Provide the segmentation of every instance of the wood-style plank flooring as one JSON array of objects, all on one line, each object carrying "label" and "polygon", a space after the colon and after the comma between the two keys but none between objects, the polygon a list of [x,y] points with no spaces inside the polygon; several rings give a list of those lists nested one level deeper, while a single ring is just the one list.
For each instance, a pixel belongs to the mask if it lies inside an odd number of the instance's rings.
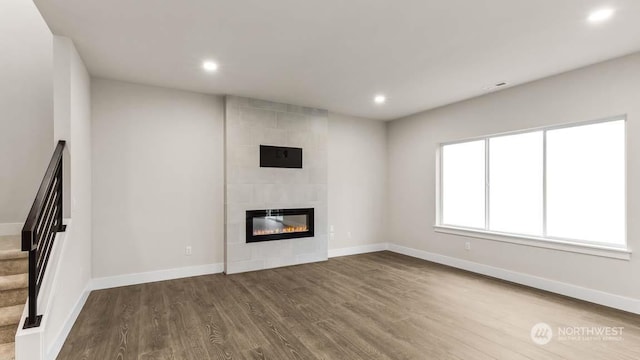
[{"label": "wood-style plank flooring", "polygon": [[[57,359],[276,359],[474,359],[551,359],[640,359],[640,317],[626,313],[388,252],[378,253],[336,258],[324,262],[228,276],[220,274],[131,286],[92,292]],[[536,345],[530,338],[531,327],[538,322],[548,323],[555,332],[558,327],[624,327],[622,335],[618,340],[559,339],[555,338],[547,345]]]}]

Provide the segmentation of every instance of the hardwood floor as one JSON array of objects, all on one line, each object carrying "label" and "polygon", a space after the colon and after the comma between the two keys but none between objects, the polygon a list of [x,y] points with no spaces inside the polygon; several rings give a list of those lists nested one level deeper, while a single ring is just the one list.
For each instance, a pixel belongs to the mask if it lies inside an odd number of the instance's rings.
[{"label": "hardwood floor", "polygon": [[[388,252],[329,259],[325,262],[227,276],[220,274],[96,291],[91,293],[57,359],[276,359],[510,359],[640,359],[640,316],[622,312]],[[561,327],[608,327],[623,327],[621,336],[610,339],[558,339],[557,330]],[[530,338],[531,326],[541,322],[550,324],[555,336],[547,345],[536,345]]]}]

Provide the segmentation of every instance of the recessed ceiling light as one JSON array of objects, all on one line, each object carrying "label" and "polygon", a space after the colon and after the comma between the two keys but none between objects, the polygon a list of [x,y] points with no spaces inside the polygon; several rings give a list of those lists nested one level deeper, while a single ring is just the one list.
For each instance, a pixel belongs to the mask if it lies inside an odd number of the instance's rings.
[{"label": "recessed ceiling light", "polygon": [[218,67],[218,65],[216,62],[210,61],[204,61],[202,67],[203,65],[203,69],[209,72],[213,72],[217,71]]},{"label": "recessed ceiling light", "polygon": [[611,18],[614,14],[615,10],[611,8],[604,8],[591,12],[588,17],[588,21],[592,23],[597,23],[605,21]]},{"label": "recessed ceiling light", "polygon": [[383,95],[376,95],[374,98],[374,102],[377,104],[382,104],[386,102],[386,97]]}]

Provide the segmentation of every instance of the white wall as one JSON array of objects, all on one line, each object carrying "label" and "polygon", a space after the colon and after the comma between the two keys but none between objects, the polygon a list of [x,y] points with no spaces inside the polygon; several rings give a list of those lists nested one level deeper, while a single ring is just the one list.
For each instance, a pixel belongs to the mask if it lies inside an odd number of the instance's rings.
[{"label": "white wall", "polygon": [[[92,79],[92,148],[93,182],[93,274],[95,278],[223,262],[223,101],[221,97],[101,79]],[[185,256],[186,245],[192,246],[193,255]]]},{"label": "white wall", "polygon": [[329,239],[329,250],[362,246],[387,242],[386,232],[387,214],[387,146],[385,122],[332,113],[329,113],[328,177],[329,215],[329,224],[334,230]]},{"label": "white wall", "polygon": [[0,13],[0,114],[0,224],[24,222],[53,152],[53,84],[52,35],[32,1],[18,0],[3,0]]},{"label": "white wall", "polygon": [[[223,144],[223,103],[220,97],[101,79],[92,79],[93,165],[93,219],[94,223],[93,274],[96,278],[217,263],[223,263],[223,175],[224,167]],[[361,246],[385,242],[386,168],[386,123],[330,113],[328,148],[328,183],[329,219],[336,232],[329,245],[333,249]],[[193,246],[193,255],[188,257],[183,254],[186,245]]]},{"label": "white wall", "polygon": [[60,344],[56,341],[67,336],[69,322],[73,323],[74,318],[70,319],[78,301],[82,299],[91,278],[92,266],[92,208],[91,139],[91,119],[90,78],[85,66],[74,45],[68,38],[54,36],[55,97],[55,127],[56,139],[67,140],[66,149],[69,172],[68,181],[71,224],[67,228],[55,273],[55,284],[52,290],[52,298],[46,313],[43,341],[45,353],[58,352]]},{"label": "white wall", "polygon": [[57,235],[38,299],[38,308],[43,317],[41,327],[29,330],[19,330],[16,339],[16,359],[53,359],[58,353],[86,298],[92,270],[91,205],[92,194],[91,161],[90,77],[83,62],[71,41],[67,38],[55,36],[53,40],[54,90],[54,102],[55,114],[54,131],[56,140],[66,140],[64,156],[65,168],[65,198],[67,202],[69,222],[66,231]]},{"label": "white wall", "polygon": [[[621,114],[628,114],[628,244],[631,249],[640,249],[640,223],[634,220],[640,216],[640,113],[640,53],[528,84],[397,120],[389,123],[389,190],[390,242],[416,249],[496,267],[630,298],[640,299],[640,288],[637,284],[640,276],[640,262],[634,254],[631,261],[606,258],[479,239],[472,239],[434,232],[432,226],[435,221],[435,153],[438,143],[477,136],[548,125],[599,119]],[[464,251],[464,241],[472,241],[472,251]]]}]

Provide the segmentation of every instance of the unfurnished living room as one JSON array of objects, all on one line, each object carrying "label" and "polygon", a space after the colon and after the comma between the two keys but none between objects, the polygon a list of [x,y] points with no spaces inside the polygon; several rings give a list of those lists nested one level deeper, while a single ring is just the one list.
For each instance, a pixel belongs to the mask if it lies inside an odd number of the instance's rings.
[{"label": "unfurnished living room", "polygon": [[543,360],[640,359],[640,262],[634,252],[640,245],[640,0],[1,0],[0,13],[0,360],[199,360],[218,359]]}]

